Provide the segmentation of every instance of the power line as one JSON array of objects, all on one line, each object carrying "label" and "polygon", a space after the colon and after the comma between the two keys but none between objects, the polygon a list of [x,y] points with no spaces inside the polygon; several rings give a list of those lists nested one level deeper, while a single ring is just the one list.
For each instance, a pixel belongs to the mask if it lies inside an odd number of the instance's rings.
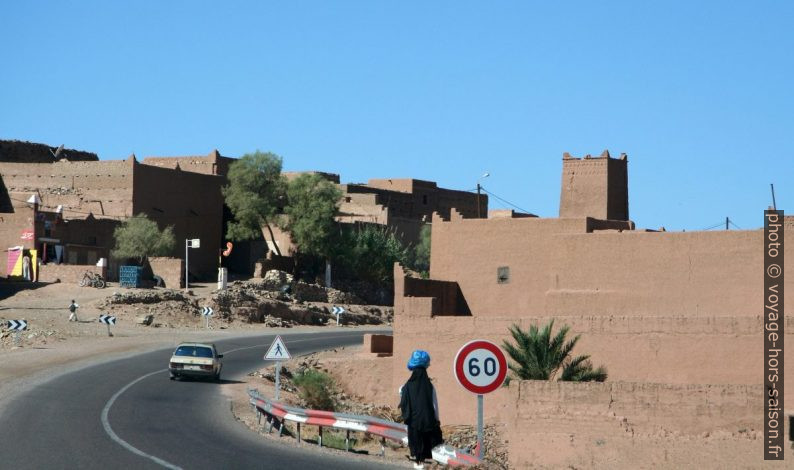
[{"label": "power line", "polygon": [[483,187],[481,186],[479,187],[487,194],[510,206],[519,210],[522,212],[526,213],[530,213],[530,212],[504,199],[492,193]]}]

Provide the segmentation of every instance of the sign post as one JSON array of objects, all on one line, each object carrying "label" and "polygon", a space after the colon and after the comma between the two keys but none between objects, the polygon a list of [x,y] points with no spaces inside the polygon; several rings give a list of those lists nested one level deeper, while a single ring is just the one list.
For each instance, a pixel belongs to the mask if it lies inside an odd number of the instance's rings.
[{"label": "sign post", "polygon": [[482,458],[484,453],[483,434],[484,394],[493,392],[503,384],[507,371],[507,363],[505,355],[497,345],[489,341],[483,340],[474,340],[467,343],[457,352],[454,362],[454,373],[460,385],[469,391],[477,395],[477,421],[478,457]]},{"label": "sign post", "polygon": [[111,337],[113,336],[110,329],[110,325],[115,325],[116,319],[116,317],[108,314],[101,314],[98,321],[107,325],[108,336]]},{"label": "sign post", "polygon": [[275,400],[279,401],[280,381],[280,377],[281,361],[291,359],[291,356],[279,334],[274,340],[264,357],[265,360],[271,360],[275,361]]},{"label": "sign post", "polygon": [[189,286],[189,271],[188,266],[189,252],[189,248],[200,248],[200,239],[185,239],[185,254],[186,252],[185,261],[185,292],[188,292]]},{"label": "sign post", "polygon": [[209,329],[209,322],[210,318],[213,314],[214,310],[211,307],[205,306],[202,308],[201,315],[205,317],[206,321],[206,328]]},{"label": "sign post", "polygon": [[344,313],[346,310],[342,307],[337,306],[333,306],[332,309],[332,313],[336,315],[336,325],[339,326],[340,315]]},{"label": "sign post", "polygon": [[20,341],[20,331],[23,331],[27,329],[27,320],[9,320],[7,325],[9,329],[14,330],[14,345],[19,347]]}]

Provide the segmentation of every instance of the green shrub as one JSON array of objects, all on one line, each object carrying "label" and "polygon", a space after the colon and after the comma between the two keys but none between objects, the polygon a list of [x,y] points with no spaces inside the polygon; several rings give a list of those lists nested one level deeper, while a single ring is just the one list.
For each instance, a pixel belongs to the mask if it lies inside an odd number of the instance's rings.
[{"label": "green shrub", "polygon": [[334,411],[334,402],[332,395],[334,388],[334,383],[332,378],[327,374],[313,370],[308,370],[302,374],[296,375],[292,380],[299,389],[299,393],[309,409],[330,411]]}]

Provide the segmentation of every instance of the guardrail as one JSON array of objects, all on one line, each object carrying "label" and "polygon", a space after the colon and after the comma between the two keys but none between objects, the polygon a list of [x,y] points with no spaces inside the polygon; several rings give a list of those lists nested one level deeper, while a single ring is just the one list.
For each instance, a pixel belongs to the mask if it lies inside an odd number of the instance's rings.
[{"label": "guardrail", "polygon": [[[381,438],[381,455],[385,455],[385,443],[387,439],[403,446],[408,446],[407,427],[403,424],[393,422],[370,416],[306,409],[288,405],[265,398],[256,389],[249,389],[250,403],[257,413],[258,424],[262,424],[261,420],[262,416],[266,416],[267,430],[269,434],[275,425],[279,432],[279,436],[283,435],[284,422],[288,420],[296,423],[296,439],[301,442],[301,424],[318,426],[318,445],[322,446],[322,431],[324,427],[346,430],[345,447],[346,452],[350,450],[350,431],[373,434]],[[479,463],[481,459],[446,444],[441,444],[432,449],[432,458],[440,463],[452,466],[467,466]]]}]

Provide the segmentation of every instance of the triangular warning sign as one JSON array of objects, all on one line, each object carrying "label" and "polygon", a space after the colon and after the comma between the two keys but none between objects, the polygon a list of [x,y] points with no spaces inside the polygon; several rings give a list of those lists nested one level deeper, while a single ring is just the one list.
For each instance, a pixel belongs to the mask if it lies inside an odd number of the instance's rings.
[{"label": "triangular warning sign", "polygon": [[284,343],[280,336],[276,336],[276,337],[264,357],[264,359],[269,360],[282,360],[291,359],[291,356]]}]

